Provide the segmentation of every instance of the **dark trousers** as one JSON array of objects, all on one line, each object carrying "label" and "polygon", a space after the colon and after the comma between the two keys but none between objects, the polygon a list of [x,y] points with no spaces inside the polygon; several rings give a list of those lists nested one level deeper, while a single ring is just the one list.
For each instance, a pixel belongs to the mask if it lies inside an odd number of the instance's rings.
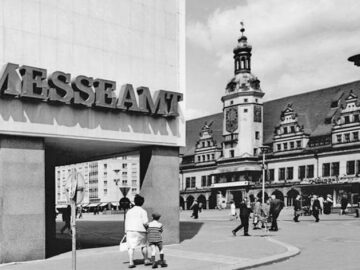
[{"label": "dark trousers", "polygon": [[313,210],[313,212],[312,213],[317,222],[319,221],[319,210]]},{"label": "dark trousers", "polygon": [[235,233],[244,227],[244,234],[247,234],[248,233],[249,223],[249,217],[247,216],[248,217],[242,216],[240,216],[241,224],[233,230]]},{"label": "dark trousers", "polygon": [[66,220],[64,225],[61,229],[61,233],[63,233],[67,228],[70,233],[71,231],[71,227],[70,220]]},{"label": "dark trousers", "polygon": [[279,215],[280,214],[272,214],[272,219],[271,230],[275,230],[276,231],[278,230],[277,219]]}]

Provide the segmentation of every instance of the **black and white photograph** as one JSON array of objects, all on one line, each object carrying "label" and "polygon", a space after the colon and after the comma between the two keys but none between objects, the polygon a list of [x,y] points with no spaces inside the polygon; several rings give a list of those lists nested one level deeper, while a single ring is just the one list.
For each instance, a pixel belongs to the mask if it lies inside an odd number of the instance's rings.
[{"label": "black and white photograph", "polygon": [[360,227],[360,1],[354,0],[0,0],[0,270],[89,270],[108,269],[231,270],[250,269],[273,270],[355,270],[359,269]]}]

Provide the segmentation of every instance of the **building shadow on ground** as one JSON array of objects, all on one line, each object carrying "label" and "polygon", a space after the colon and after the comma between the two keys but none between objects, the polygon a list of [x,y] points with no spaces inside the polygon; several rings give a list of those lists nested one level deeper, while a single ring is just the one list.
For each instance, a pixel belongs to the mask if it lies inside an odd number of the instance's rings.
[{"label": "building shadow on ground", "polygon": [[[76,245],[78,250],[83,249],[106,247],[119,245],[120,241],[124,234],[124,221],[84,221],[80,220],[77,224],[76,238]],[[63,222],[57,222],[56,227],[56,238],[52,240],[50,245],[47,248],[47,257],[55,256],[72,250],[72,236],[67,230],[62,234],[59,232],[64,224]],[[180,222],[180,242],[188,239],[192,239],[200,230],[203,224],[200,222]]]},{"label": "building shadow on ground", "polygon": [[204,224],[200,222],[182,221],[184,222],[180,222],[180,242],[182,242],[185,240],[192,239],[200,230],[203,225]]}]

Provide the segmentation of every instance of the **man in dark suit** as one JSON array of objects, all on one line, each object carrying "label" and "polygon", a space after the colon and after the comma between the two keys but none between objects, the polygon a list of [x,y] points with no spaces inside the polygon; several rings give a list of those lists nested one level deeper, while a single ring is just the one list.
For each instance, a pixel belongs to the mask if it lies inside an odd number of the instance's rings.
[{"label": "man in dark suit", "polygon": [[236,236],[236,232],[242,228],[244,228],[244,236],[250,236],[248,233],[249,223],[249,219],[251,211],[251,210],[252,209],[248,208],[246,200],[243,200],[240,204],[240,216],[241,224],[232,231],[232,233],[235,237]]},{"label": "man in dark suit", "polygon": [[312,209],[312,213],[314,217],[316,222],[319,222],[320,218],[319,220],[319,213],[321,209],[321,206],[319,201],[317,195],[314,195],[313,197],[314,199]]},{"label": "man in dark suit", "polygon": [[284,206],[284,204],[281,200],[277,199],[275,195],[273,195],[271,196],[270,207],[270,214],[272,221],[270,231],[278,231],[277,219],[281,211]]},{"label": "man in dark suit", "polygon": [[297,195],[295,200],[294,203],[294,216],[293,220],[296,222],[299,222],[298,217],[299,219],[301,208],[300,195]]}]

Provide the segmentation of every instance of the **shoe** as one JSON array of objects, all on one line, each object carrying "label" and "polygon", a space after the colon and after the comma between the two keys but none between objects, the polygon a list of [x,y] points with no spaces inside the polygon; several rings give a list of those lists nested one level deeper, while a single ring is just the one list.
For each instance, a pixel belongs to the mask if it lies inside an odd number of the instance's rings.
[{"label": "shoe", "polygon": [[160,266],[163,267],[167,267],[168,266],[166,262],[165,261],[161,261]]},{"label": "shoe", "polygon": [[233,236],[236,236],[236,232],[233,230],[232,232]]},{"label": "shoe", "polygon": [[315,222],[319,222],[319,218],[318,220],[317,218]]},{"label": "shoe", "polygon": [[145,266],[152,265],[152,262],[150,260],[146,259],[145,261],[144,259],[144,264]]},{"label": "shoe", "polygon": [[153,270],[154,268],[158,268],[158,265],[155,261],[152,265]]},{"label": "shoe", "polygon": [[132,264],[127,267],[129,268],[133,268],[137,267],[133,264]]},{"label": "shoe", "polygon": [[244,236],[251,236],[247,233],[245,233]]}]

